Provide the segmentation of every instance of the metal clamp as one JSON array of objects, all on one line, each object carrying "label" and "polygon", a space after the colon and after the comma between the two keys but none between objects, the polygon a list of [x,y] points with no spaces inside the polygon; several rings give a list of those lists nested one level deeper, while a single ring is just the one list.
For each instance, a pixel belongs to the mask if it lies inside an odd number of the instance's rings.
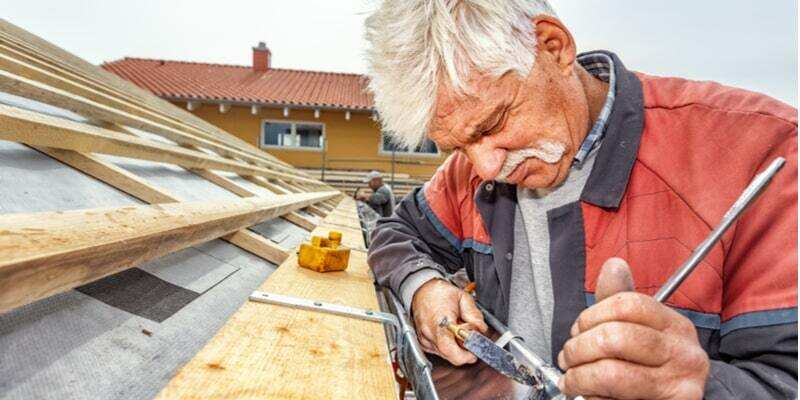
[{"label": "metal clamp", "polygon": [[516,339],[520,339],[522,338],[516,335],[512,332],[513,331],[508,330],[499,337],[495,342],[496,345],[502,348],[506,348],[505,347],[511,340]]},{"label": "metal clamp", "polygon": [[340,305],[290,296],[259,291],[255,291],[249,296],[249,300],[259,302],[290,307],[295,308],[326,313],[387,324],[390,324],[396,327],[400,327],[397,317],[392,314],[383,312]]}]

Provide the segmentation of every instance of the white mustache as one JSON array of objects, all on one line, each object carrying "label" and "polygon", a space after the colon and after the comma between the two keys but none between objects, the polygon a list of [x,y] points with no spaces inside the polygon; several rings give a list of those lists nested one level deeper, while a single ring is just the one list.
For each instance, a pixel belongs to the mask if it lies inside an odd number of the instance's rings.
[{"label": "white mustache", "polygon": [[503,166],[498,174],[495,178],[496,181],[503,182],[507,182],[508,175],[512,173],[516,167],[527,159],[533,157],[537,158],[549,164],[553,164],[559,161],[566,150],[565,146],[561,143],[552,141],[546,141],[539,143],[538,148],[529,148],[508,152],[506,159]]}]

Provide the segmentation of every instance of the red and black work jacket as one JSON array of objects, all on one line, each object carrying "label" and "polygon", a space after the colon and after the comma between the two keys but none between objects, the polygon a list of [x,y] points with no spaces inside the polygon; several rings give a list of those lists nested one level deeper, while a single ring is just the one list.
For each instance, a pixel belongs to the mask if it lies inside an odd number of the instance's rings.
[{"label": "red and black work jacket", "polygon": [[[628,71],[616,55],[610,53],[616,73],[616,99],[596,161],[579,201],[548,211],[550,262],[554,301],[551,341],[554,360],[568,338],[570,327],[581,311],[591,305],[600,267],[609,257],[623,257],[631,266],[637,291],[653,295],[719,221],[753,177],[779,155],[788,161],[759,199],[742,216],[667,303],[695,324],[701,344],[713,360],[705,398],[796,398],[797,383],[797,110],[766,96],[713,83],[648,76]],[[380,220],[371,240],[369,262],[379,282],[399,295],[402,282],[411,274],[425,268],[451,273],[463,268],[477,287],[477,299],[506,323],[508,317],[517,201],[516,186],[481,180],[464,154],[456,151],[445,162],[427,183],[404,198],[391,217]]]}]

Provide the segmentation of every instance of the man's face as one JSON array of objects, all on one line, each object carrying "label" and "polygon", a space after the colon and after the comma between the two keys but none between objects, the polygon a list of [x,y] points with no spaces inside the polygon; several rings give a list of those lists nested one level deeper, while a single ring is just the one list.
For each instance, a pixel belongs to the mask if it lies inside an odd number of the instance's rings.
[{"label": "man's face", "polygon": [[589,129],[589,113],[585,95],[574,71],[563,72],[548,52],[540,52],[534,67],[527,77],[522,78],[510,72],[496,79],[473,73],[469,82],[474,89],[474,95],[458,96],[447,84],[440,84],[437,93],[436,106],[429,136],[442,150],[457,150],[465,153],[482,179],[503,181],[529,188],[544,188],[556,186],[566,178],[574,156],[581,145],[580,141]]},{"label": "man's face", "polygon": [[375,190],[381,187],[383,183],[382,178],[377,177],[372,179],[369,182],[369,187],[373,190]]}]

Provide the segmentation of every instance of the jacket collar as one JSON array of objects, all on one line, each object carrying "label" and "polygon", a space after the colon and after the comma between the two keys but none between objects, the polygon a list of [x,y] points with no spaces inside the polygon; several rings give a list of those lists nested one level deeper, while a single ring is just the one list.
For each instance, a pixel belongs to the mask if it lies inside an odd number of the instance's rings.
[{"label": "jacket collar", "polygon": [[643,103],[643,95],[641,83],[636,75],[625,67],[620,59],[614,53],[602,51],[612,58],[616,77],[616,97],[614,105],[607,122],[606,132],[602,144],[598,150],[594,166],[581,195],[581,200],[599,207],[610,208],[618,208],[626,189],[632,168],[638,152],[642,130],[644,126]]}]

